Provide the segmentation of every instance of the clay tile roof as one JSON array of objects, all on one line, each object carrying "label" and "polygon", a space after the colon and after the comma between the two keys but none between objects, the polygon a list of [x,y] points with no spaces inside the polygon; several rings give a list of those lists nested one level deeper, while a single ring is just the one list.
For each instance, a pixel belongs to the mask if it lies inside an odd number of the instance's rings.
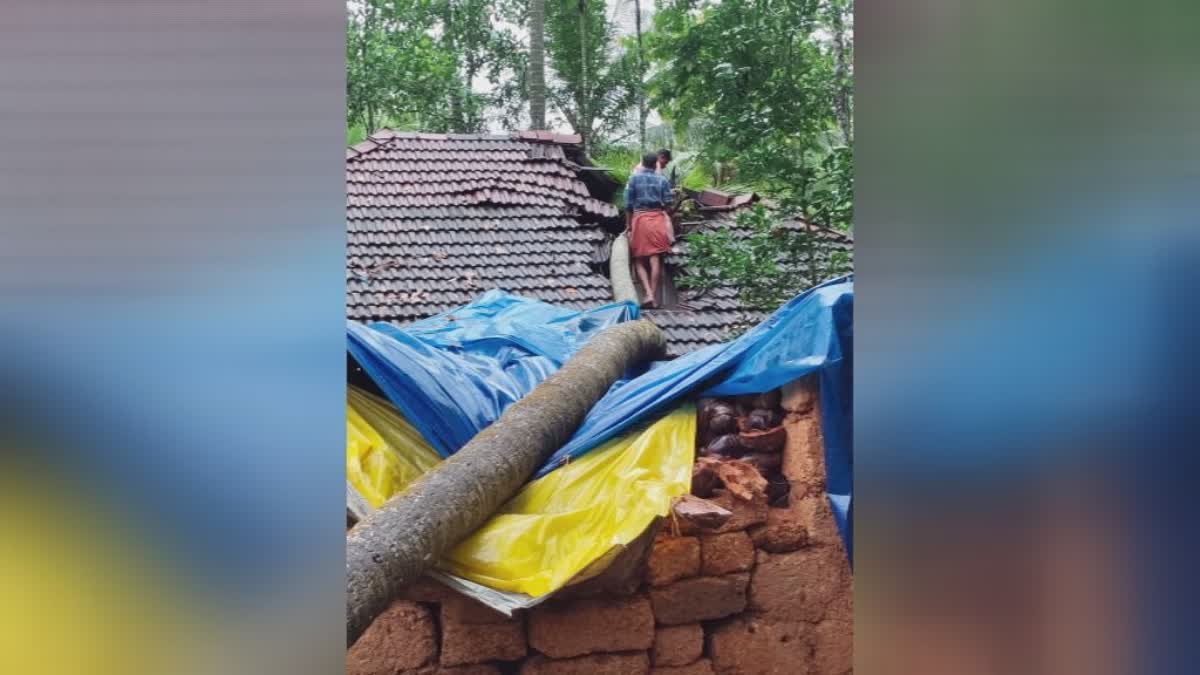
[{"label": "clay tile roof", "polygon": [[[586,163],[577,136],[528,131],[499,134],[430,134],[381,130],[346,152],[347,203],[347,315],[351,320],[407,322],[463,305],[491,287],[581,310],[612,301],[606,254],[599,255],[607,236],[599,223],[618,214],[610,204],[593,199],[588,187],[600,172],[579,171]],[[650,311],[647,315],[666,332],[669,354],[678,355],[728,339],[737,328],[761,321],[762,314],[744,311],[733,289],[721,288],[699,296],[681,289],[677,309]],[[694,197],[702,204],[700,228],[737,228],[736,214],[759,197],[709,190]],[[787,226],[818,231],[853,257],[852,236],[794,221]],[[665,262],[678,275],[685,259],[687,241],[681,238]]]},{"label": "clay tile roof", "polygon": [[593,267],[595,252],[606,236],[599,222],[619,215],[613,205],[593,198],[569,157],[582,157],[578,137],[544,132],[517,132],[509,134],[428,134],[382,130],[347,151],[347,314],[352,320],[408,322],[469,302],[485,290],[496,288],[566,306],[587,308],[612,301],[611,286],[604,270]]}]

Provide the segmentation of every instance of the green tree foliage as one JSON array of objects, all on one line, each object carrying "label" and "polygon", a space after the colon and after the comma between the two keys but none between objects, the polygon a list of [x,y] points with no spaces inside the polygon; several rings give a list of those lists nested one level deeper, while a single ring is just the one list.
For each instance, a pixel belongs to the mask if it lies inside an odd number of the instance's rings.
[{"label": "green tree foliage", "polygon": [[346,49],[347,53],[347,127],[358,127],[367,134],[386,124],[404,127],[421,125],[441,115],[439,108],[446,99],[454,73],[453,61],[439,46],[431,35],[437,20],[432,0],[356,0],[348,4]]},{"label": "green tree foliage", "polygon": [[687,129],[719,183],[735,180],[783,201],[785,210],[821,224],[845,228],[851,227],[852,159],[846,125],[840,124],[841,101],[849,105],[849,46],[845,18],[851,10],[848,0],[663,0],[646,43],[658,69],[651,82],[654,105],[680,129]]},{"label": "green tree foliage", "polygon": [[[529,41],[513,29],[531,24],[529,0],[349,0],[347,27],[347,139],[355,140],[383,126],[437,132],[477,132],[489,124],[499,128],[520,128],[526,126],[530,88],[538,83],[529,81]],[[545,56],[552,72],[546,85],[548,101],[589,145],[627,131],[629,113],[637,108],[640,81],[636,48],[621,44],[602,0],[545,0]]]},{"label": "green tree foliage", "polygon": [[546,49],[556,77],[549,83],[549,99],[589,148],[597,140],[608,139],[628,126],[629,113],[637,108],[641,80],[635,44],[619,45],[615,28],[608,18],[604,0],[546,0]]},{"label": "green tree foliage", "polygon": [[848,146],[853,144],[853,75],[852,71],[853,57],[853,13],[851,0],[827,0],[824,9],[824,15],[830,36],[834,66],[835,110],[843,138]]},{"label": "green tree foliage", "polygon": [[701,292],[724,286],[737,289],[742,306],[750,310],[771,311],[803,290],[849,270],[848,255],[829,244],[827,240],[807,230],[787,228],[785,224],[786,214],[756,205],[738,214],[738,229],[724,228],[706,232],[694,232],[684,236],[688,246],[687,274],[676,281],[680,286]]},{"label": "green tree foliage", "polygon": [[[447,129],[456,132],[477,132],[483,129],[486,113],[491,109],[507,120],[520,113],[524,99],[522,90],[527,62],[526,53],[513,30],[504,26],[503,21],[514,19],[514,12],[523,10],[523,5],[492,0],[436,0],[442,14],[442,47],[454,60],[457,73],[450,96]],[[476,90],[475,79],[484,76],[491,85],[487,94]]]},{"label": "green tree foliage", "polygon": [[616,145],[605,145],[594,148],[590,156],[593,162],[598,166],[605,168],[611,177],[623,184],[627,183],[632,173],[633,166],[641,161],[643,155],[636,147]]},{"label": "green tree foliage", "polygon": [[[489,113],[506,122],[521,113],[526,55],[508,22],[523,10],[523,4],[513,0],[498,2],[491,0],[353,0],[348,4],[347,35],[347,129],[360,128],[365,135],[384,125],[430,131],[472,132],[481,130]],[[479,77],[491,83],[487,88],[476,87]]]}]

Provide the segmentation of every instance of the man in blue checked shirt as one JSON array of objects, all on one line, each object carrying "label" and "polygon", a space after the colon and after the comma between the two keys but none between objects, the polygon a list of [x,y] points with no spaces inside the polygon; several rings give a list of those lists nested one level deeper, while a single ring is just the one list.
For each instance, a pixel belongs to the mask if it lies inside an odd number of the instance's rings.
[{"label": "man in blue checked shirt", "polygon": [[658,306],[657,293],[661,277],[662,255],[670,250],[674,237],[668,209],[673,205],[673,195],[669,182],[654,170],[660,158],[655,154],[646,154],[642,160],[643,171],[633,173],[625,190],[626,214],[631,253],[637,275],[644,291],[643,307],[654,308]]}]

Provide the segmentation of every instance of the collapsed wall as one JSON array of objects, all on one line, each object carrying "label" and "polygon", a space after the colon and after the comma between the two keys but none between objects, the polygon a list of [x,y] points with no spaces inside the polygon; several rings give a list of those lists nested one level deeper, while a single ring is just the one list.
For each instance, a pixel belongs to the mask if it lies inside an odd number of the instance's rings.
[{"label": "collapsed wall", "polygon": [[787,494],[772,499],[763,491],[740,497],[728,487],[705,490],[710,502],[729,511],[719,525],[703,527],[687,518],[668,517],[660,526],[647,555],[638,560],[631,584],[610,584],[602,595],[557,598],[509,619],[430,580],[416,583],[381,615],[347,653],[347,672],[353,675],[505,675],[843,675],[852,671],[852,577],[825,491],[825,471],[816,390],[807,379],[782,388],[781,402],[786,439],[780,464],[771,468],[787,481]]}]

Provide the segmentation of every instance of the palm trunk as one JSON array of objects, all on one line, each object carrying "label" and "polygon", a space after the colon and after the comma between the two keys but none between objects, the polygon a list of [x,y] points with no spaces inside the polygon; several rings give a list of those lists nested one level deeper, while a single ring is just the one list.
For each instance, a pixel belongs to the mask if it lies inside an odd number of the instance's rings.
[{"label": "palm trunk", "polygon": [[614,302],[620,302],[628,301],[636,303],[640,300],[630,271],[630,251],[628,238],[626,234],[622,233],[614,239],[610,252],[610,258],[609,262],[611,283]]},{"label": "palm trunk", "polygon": [[454,81],[451,86],[448,103],[449,111],[449,131],[457,133],[466,133],[463,117],[462,90],[460,56],[454,39],[455,31],[453,24],[454,20],[454,8],[452,0],[448,0],[444,6],[443,17],[443,39],[447,52],[453,56],[454,62]]},{"label": "palm trunk", "polygon": [[646,122],[648,115],[645,97],[645,72],[643,50],[642,17],[640,0],[634,0],[637,47],[638,81],[639,144],[642,153],[646,152]]},{"label": "palm trunk", "polygon": [[[371,29],[373,25],[374,11],[374,5],[368,1],[364,14],[362,33],[362,40],[360,44],[360,57],[363,63],[367,63],[368,41],[371,37]],[[367,101],[364,106],[364,126],[365,136],[369,136],[376,131],[376,120],[374,112],[374,107],[369,98],[371,94],[368,93],[365,97]],[[372,78],[367,77],[365,81],[370,82]]]},{"label": "palm trunk", "polygon": [[545,110],[546,104],[544,36],[545,26],[545,0],[530,0],[530,16],[529,79],[528,90],[530,105],[531,129],[542,130],[546,128]]},{"label": "palm trunk", "polygon": [[499,419],[443,463],[360,522],[347,536],[347,645],[352,645],[403,588],[479,527],[524,485],[540,465],[574,433],[587,413],[617,379],[633,365],[659,356],[666,345],[661,331],[649,321],[637,320],[608,328],[588,341],[563,367],[506,410]]},{"label": "palm trunk", "polygon": [[590,113],[590,101],[587,34],[587,0],[579,0],[578,5],[579,16],[578,21],[580,54],[581,58],[581,74],[580,99],[579,103],[581,127],[579,133],[581,137],[584,154],[588,154],[593,123]]}]

